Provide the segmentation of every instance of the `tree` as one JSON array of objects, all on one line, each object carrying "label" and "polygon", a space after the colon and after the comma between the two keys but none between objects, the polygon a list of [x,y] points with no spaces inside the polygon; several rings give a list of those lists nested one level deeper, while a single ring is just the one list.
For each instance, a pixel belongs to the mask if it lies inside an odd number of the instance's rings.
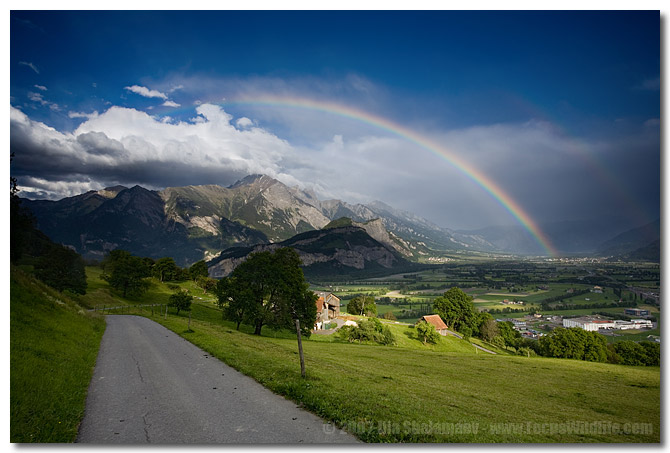
[{"label": "tree", "polygon": [[169,301],[168,306],[175,307],[177,311],[177,316],[181,310],[190,311],[193,298],[189,293],[184,290],[180,290],[169,297]]},{"label": "tree", "polygon": [[656,366],[660,365],[660,344],[654,342],[644,341],[639,343],[629,340],[618,342],[612,346],[619,359],[619,363],[626,365],[641,366]]},{"label": "tree", "polygon": [[465,326],[472,328],[475,326],[478,315],[473,303],[472,298],[456,287],[452,287],[441,296],[435,299],[433,305],[434,310],[445,322],[448,326],[458,331]]},{"label": "tree", "polygon": [[373,316],[377,314],[377,307],[373,296],[357,296],[350,300],[347,306],[347,311],[351,314],[355,314],[369,316]]},{"label": "tree", "polygon": [[201,275],[196,278],[196,285],[202,289],[206,295],[207,292],[212,290],[216,288],[217,282],[216,280],[209,277],[203,276]]},{"label": "tree", "polygon": [[104,271],[103,278],[109,283],[111,287],[122,292],[122,297],[135,296],[139,296],[147,290],[149,285],[144,279],[150,275],[150,271],[145,260],[139,257],[133,256],[129,252],[118,249],[110,252],[103,262],[103,267]]},{"label": "tree", "polygon": [[508,321],[497,323],[500,335],[503,339],[506,346],[517,348],[519,345],[521,338],[521,334],[516,330],[514,328],[512,323]]},{"label": "tree", "polygon": [[492,341],[496,337],[500,335],[498,324],[492,317],[488,317],[490,318],[484,320],[484,321],[481,325],[479,330],[481,338],[486,341]]},{"label": "tree", "polygon": [[422,320],[416,324],[416,329],[418,338],[422,341],[425,346],[429,342],[434,344],[439,341],[440,335],[436,330],[434,325]]},{"label": "tree", "polygon": [[293,329],[297,318],[300,322],[302,335],[310,336],[316,317],[316,294],[310,291],[302,270],[300,258],[296,251],[290,248],[281,248],[273,252],[268,251],[253,253],[235,269],[229,278],[221,280],[216,286],[220,305],[229,318],[239,323],[244,322],[254,325],[254,334],[261,335],[262,327],[267,325],[274,329],[288,328]]},{"label": "tree", "polygon": [[47,284],[60,291],[69,290],[75,293],[82,294],[86,293],[87,285],[84,261],[81,256],[72,250],[57,244],[52,244],[48,249],[45,254],[38,259],[35,265],[35,276]]},{"label": "tree", "polygon": [[205,260],[201,260],[193,264],[189,269],[190,278],[195,281],[197,281],[198,277],[209,277],[208,270]]},{"label": "tree", "polygon": [[218,305],[222,310],[222,316],[236,323],[237,330],[239,330],[241,322],[245,320],[247,308],[253,304],[253,295],[248,288],[243,288],[240,283],[239,285],[235,276],[221,278],[217,283],[216,290],[218,301]]},{"label": "tree", "polygon": [[177,276],[179,270],[173,258],[169,257],[165,257],[157,260],[153,267],[153,273],[161,282],[174,280]]},{"label": "tree", "polygon": [[579,328],[556,328],[548,335],[541,337],[539,341],[539,348],[542,355],[552,357],[565,358],[569,358],[581,360],[603,362],[607,361],[608,355],[607,341],[604,336],[596,332],[589,332]]}]

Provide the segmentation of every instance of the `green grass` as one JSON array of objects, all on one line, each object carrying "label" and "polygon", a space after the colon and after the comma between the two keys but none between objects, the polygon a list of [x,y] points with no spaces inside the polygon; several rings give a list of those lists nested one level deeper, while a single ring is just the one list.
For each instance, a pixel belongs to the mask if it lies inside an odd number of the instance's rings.
[{"label": "green grass", "polygon": [[71,299],[44,285],[17,269],[12,268],[10,286],[10,441],[19,443],[32,442],[60,443],[74,441],[84,411],[87,392],[105,325],[104,318],[89,314]]},{"label": "green grass", "polygon": [[[660,369],[603,364],[569,360],[476,353],[470,344],[452,337],[442,337],[437,345],[423,346],[410,326],[388,323],[397,339],[397,346],[340,343],[335,336],[314,336],[303,342],[307,371],[307,379],[301,379],[295,334],[263,328],[263,336],[251,335],[252,328],[243,324],[238,332],[232,323],[221,320],[221,313],[212,302],[204,299],[193,304],[191,331],[187,331],[188,314],[183,312],[177,317],[171,309],[167,318],[134,307],[131,311],[152,318],[277,393],[348,430],[366,442],[660,442]],[[568,433],[552,431],[549,426],[559,427],[572,423],[642,423],[649,433],[638,435],[608,432]],[[170,293],[158,282],[153,294],[160,298]],[[477,434],[456,432],[462,426],[477,427]],[[152,302],[147,294],[141,303]]]},{"label": "green grass", "polygon": [[[185,317],[168,316],[167,320],[156,317],[157,321],[274,391],[287,397],[311,411],[348,429],[365,441],[372,442],[660,442],[660,372],[658,368],[642,368],[557,359],[498,356],[468,352],[441,352],[434,348],[392,347],[338,343],[315,339],[303,342],[308,377],[301,380],[295,339],[266,338],[235,331],[224,323],[193,320],[191,326],[193,333],[187,333]],[[504,433],[496,432],[499,423],[526,424],[559,424],[568,422],[644,423],[652,432],[642,435],[605,433],[571,434],[533,431]],[[479,426],[477,434],[455,434],[448,429],[465,423]],[[431,425],[446,428],[446,432],[418,432],[412,428]]]}]

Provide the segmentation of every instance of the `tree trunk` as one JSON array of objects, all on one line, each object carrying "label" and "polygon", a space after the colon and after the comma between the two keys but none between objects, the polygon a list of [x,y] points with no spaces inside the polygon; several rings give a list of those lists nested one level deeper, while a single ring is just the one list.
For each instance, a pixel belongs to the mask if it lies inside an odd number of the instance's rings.
[{"label": "tree trunk", "polygon": [[264,323],[260,322],[256,324],[254,334],[260,336],[261,334],[261,330],[263,326],[263,324]]}]

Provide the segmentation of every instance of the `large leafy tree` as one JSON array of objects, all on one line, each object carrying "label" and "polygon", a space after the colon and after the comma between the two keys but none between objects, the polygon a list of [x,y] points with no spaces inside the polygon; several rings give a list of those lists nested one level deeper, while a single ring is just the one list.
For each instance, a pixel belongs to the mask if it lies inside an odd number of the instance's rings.
[{"label": "large leafy tree", "polygon": [[441,296],[435,299],[433,305],[434,310],[445,322],[449,327],[459,331],[462,327],[475,328],[478,320],[478,313],[472,301],[472,298],[466,294],[459,288],[453,287],[447,291]]},{"label": "large leafy tree", "polygon": [[199,277],[205,277],[205,278],[209,276],[207,266],[205,261],[201,260],[193,264],[189,269],[189,273],[192,280],[197,281]]},{"label": "large leafy tree", "polygon": [[139,257],[134,256],[129,252],[118,249],[110,252],[103,262],[104,273],[103,278],[108,281],[111,287],[121,291],[123,297],[134,296],[139,296],[147,290],[149,285],[144,279],[150,276],[150,270],[146,261]]},{"label": "large leafy tree", "polygon": [[178,278],[180,275],[179,269],[175,262],[173,258],[169,257],[164,257],[157,260],[156,261],[153,267],[153,273],[161,282],[174,280]]},{"label": "large leafy tree", "polygon": [[275,329],[286,328],[294,328],[295,319],[300,320],[301,330],[304,335],[309,335],[316,318],[316,295],[311,291],[302,271],[300,258],[295,250],[288,248],[281,248],[273,252],[268,251],[253,253],[233,271],[230,277],[221,280],[217,285],[219,304],[228,318],[238,323],[244,322],[253,325],[255,334],[260,335],[265,325]]},{"label": "large leafy tree", "polygon": [[50,286],[60,291],[69,290],[75,293],[85,294],[87,285],[84,260],[77,253],[72,250],[57,244],[52,244],[43,255],[39,257],[35,265],[35,275],[41,280]]},{"label": "large leafy tree", "polygon": [[245,288],[237,282],[237,277],[231,276],[232,277],[223,278],[217,282],[216,289],[218,300],[218,304],[222,311],[222,316],[236,323],[238,331],[241,323],[245,320],[246,316],[247,308],[253,304],[253,295],[249,288]]}]

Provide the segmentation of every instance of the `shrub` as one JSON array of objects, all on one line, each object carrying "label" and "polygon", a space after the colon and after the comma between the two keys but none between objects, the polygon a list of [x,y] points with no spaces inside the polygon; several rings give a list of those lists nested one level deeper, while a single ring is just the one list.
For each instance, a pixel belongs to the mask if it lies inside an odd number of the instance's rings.
[{"label": "shrub", "polygon": [[396,321],[397,319],[393,312],[390,311],[385,313],[380,317],[387,320]]},{"label": "shrub", "polygon": [[385,326],[376,318],[372,318],[360,321],[358,326],[345,326],[340,329],[338,333],[339,338],[340,338],[351,343],[357,341],[360,343],[365,342],[373,342],[385,345],[391,345],[395,344],[395,338],[389,328]]}]

